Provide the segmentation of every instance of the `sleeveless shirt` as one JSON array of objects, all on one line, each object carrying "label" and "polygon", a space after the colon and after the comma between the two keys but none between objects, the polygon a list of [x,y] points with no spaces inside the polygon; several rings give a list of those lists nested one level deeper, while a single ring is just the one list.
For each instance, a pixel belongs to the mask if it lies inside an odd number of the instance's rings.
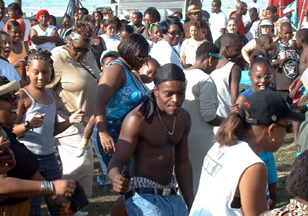
[{"label": "sleeveless shirt", "polygon": [[37,155],[47,155],[55,153],[54,145],[55,143],[54,134],[53,136],[54,131],[56,111],[56,103],[50,89],[46,89],[47,92],[52,99],[52,103],[47,105],[36,102],[29,92],[28,93],[25,89],[21,89],[30,97],[32,104],[28,111],[22,116],[21,123],[23,123],[27,120],[30,121],[34,115],[44,114],[45,113],[47,114],[44,119],[42,127],[34,128],[28,131],[22,136],[18,138],[21,142],[25,144],[28,149],[32,152]]}]

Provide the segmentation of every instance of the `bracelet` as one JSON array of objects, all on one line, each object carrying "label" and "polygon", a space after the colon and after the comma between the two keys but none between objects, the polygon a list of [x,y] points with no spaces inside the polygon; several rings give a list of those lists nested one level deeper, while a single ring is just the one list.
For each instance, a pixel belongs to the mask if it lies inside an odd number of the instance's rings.
[{"label": "bracelet", "polygon": [[50,196],[55,194],[55,191],[53,183],[50,181],[45,181],[45,180],[41,182],[41,195],[46,196]]}]

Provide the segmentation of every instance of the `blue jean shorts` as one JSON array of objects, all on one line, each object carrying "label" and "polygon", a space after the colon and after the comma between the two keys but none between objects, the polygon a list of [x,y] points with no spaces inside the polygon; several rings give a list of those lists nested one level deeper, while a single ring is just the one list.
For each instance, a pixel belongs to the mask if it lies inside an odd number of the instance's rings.
[{"label": "blue jean shorts", "polygon": [[188,212],[186,207],[182,199],[178,194],[174,194],[167,196],[162,196],[155,193],[153,194],[136,194],[126,200],[125,199],[125,204],[127,212],[129,216],[188,216]]}]

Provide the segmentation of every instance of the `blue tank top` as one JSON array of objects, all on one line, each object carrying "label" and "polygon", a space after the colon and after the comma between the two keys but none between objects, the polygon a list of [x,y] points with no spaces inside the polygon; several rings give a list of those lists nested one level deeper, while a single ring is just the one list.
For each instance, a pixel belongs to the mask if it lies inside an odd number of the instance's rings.
[{"label": "blue tank top", "polygon": [[121,60],[118,59],[110,63],[110,65],[115,64],[121,65],[124,69],[126,76],[126,81],[124,86],[118,89],[108,103],[106,107],[106,114],[107,120],[118,120],[123,121],[126,115],[132,110],[148,98],[147,90],[139,80],[135,76],[125,65]]}]

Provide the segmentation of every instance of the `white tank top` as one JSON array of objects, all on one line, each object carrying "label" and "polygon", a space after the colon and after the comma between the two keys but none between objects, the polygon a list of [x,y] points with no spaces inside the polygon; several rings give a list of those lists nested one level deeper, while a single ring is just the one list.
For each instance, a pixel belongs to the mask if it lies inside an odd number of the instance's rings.
[{"label": "white tank top", "polygon": [[[234,216],[243,215],[242,209],[231,208],[231,204],[233,200],[239,181],[244,171],[253,164],[260,163],[264,164],[262,160],[255,154],[247,143],[239,140],[235,145],[231,146],[219,147],[220,143],[215,143],[204,159],[198,190],[192,208],[190,212],[190,216],[207,216],[211,215],[218,216]],[[265,190],[263,194],[266,194]]]},{"label": "white tank top", "polygon": [[210,76],[211,76],[215,83],[217,88],[217,92],[219,103],[219,105],[216,114],[222,117],[226,117],[231,114],[230,110],[231,100],[231,92],[229,84],[229,79],[231,71],[232,67],[233,69],[234,62],[229,61],[226,65],[221,68],[217,69],[212,72]]},{"label": "white tank top", "polygon": [[[42,30],[39,25],[36,25],[32,27],[35,31],[36,30],[38,36],[52,36],[52,33],[55,28],[55,26],[48,25],[46,31]],[[32,48],[36,50],[38,50],[40,47],[43,50],[48,50],[50,52],[56,45],[57,44],[50,42],[46,42],[48,43],[42,43],[44,44],[37,45],[33,43],[32,44]]]}]

